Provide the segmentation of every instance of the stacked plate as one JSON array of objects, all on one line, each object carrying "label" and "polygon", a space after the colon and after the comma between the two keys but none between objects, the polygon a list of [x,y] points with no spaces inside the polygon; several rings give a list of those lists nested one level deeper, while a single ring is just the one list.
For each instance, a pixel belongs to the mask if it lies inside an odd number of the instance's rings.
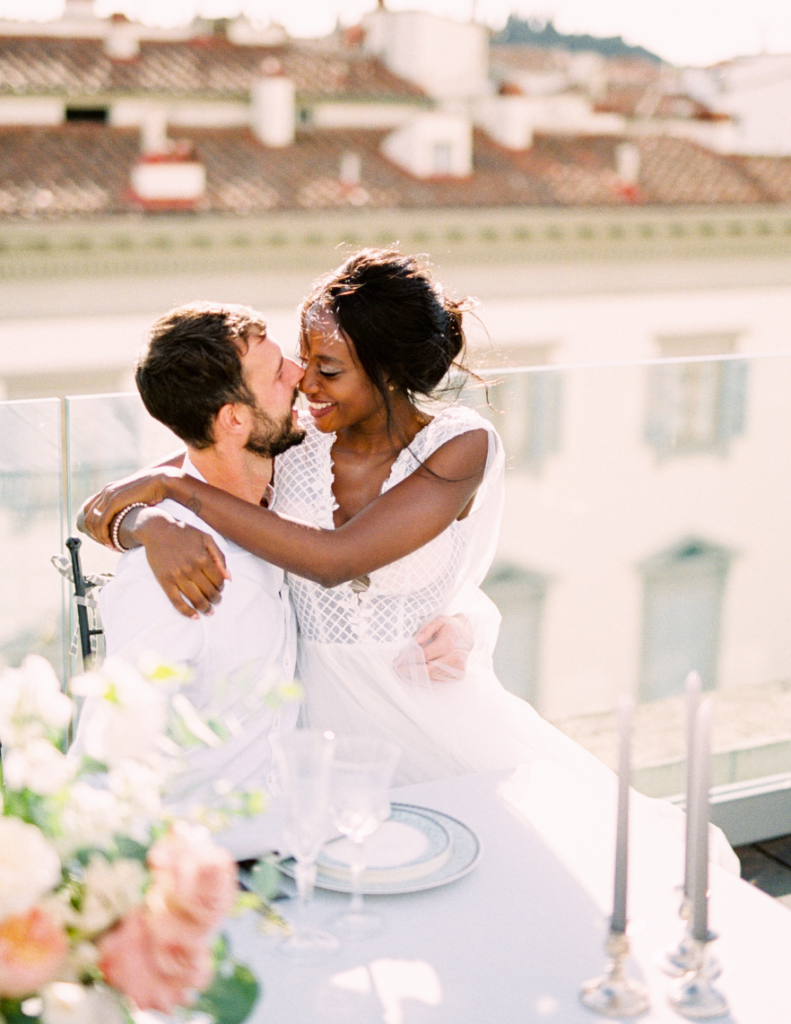
[{"label": "stacked plate", "polygon": [[[386,895],[417,891],[445,884],[463,876],[473,869],[480,858],[481,850],[478,839],[469,827],[442,812],[406,804],[393,803],[391,817],[365,842],[366,868],[362,877],[362,892],[368,895]],[[352,842],[344,837],[327,842],[317,859],[317,887],[344,892],[351,892],[351,864],[353,857]],[[293,875],[293,861],[287,861],[280,866],[288,874]]]}]

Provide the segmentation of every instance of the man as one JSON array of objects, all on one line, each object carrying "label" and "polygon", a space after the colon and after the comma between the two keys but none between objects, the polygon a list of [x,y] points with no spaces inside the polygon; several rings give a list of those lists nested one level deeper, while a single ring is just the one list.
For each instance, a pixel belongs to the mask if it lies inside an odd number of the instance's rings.
[{"label": "man", "polygon": [[[175,609],[155,578],[142,546],[123,553],[114,579],[102,590],[99,601],[108,654],[136,663],[145,653],[188,665],[192,676],[182,692],[198,710],[224,722],[230,737],[220,748],[191,751],[187,769],[168,798],[178,810],[196,802],[210,803],[215,789],[272,784],[272,743],[280,733],[295,728],[298,708],[294,701],[275,708],[267,697],[276,686],[293,680],[296,646],[296,626],[283,571],[242,549],[214,531],[192,511],[169,500],[154,508],[138,508],[116,519],[114,537],[117,544],[161,527],[163,519],[202,530],[210,551],[215,544],[225,559],[223,600],[212,609],[198,588],[186,593],[193,605]],[[293,408],[302,371],[269,336],[262,316],[244,307],[203,303],[176,308],[156,322],[136,370],[136,382],[147,412],[170,428],[187,445],[183,470],[246,501],[267,504],[272,497],[273,459],[304,438]],[[430,666],[439,678],[447,666],[454,675],[452,648],[459,648],[463,627],[443,618],[419,633]]]}]

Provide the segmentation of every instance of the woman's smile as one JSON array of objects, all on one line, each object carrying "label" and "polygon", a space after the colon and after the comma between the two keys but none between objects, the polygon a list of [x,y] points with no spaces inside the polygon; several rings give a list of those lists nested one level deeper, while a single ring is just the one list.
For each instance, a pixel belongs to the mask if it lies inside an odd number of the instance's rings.
[{"label": "woman's smile", "polygon": [[314,419],[320,419],[329,413],[336,405],[336,403],[315,401],[309,399],[308,404],[309,410]]}]

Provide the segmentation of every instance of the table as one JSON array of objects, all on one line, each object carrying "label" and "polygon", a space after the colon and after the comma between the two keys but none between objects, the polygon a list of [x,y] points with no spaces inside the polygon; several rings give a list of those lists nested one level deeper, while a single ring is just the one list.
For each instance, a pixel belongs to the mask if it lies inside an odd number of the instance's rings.
[{"label": "table", "polygon": [[[371,939],[344,942],[336,953],[318,964],[291,964],[278,954],[273,940],[259,934],[252,914],[231,923],[229,930],[235,953],[258,973],[266,992],[250,1019],[256,1024],[569,1024],[601,1020],[579,1005],[580,983],[603,972],[607,915],[611,906],[615,824],[615,787],[601,781],[595,785],[547,761],[509,771],[460,777],[395,789],[392,799],[445,811],[470,825],[482,840],[483,858],[472,874],[440,888],[403,896],[371,898],[387,919],[387,931]],[[724,870],[712,866],[711,925],[721,936],[714,948],[724,970],[718,984],[730,1001],[732,1015],[725,1024],[789,1024],[791,1020],[791,913],[769,897]],[[631,830],[629,915],[633,925],[631,970],[649,985],[652,1007],[642,1021],[681,1021],[666,1002],[669,980],[654,962],[654,955],[680,939],[677,886],[682,878],[683,848],[681,830],[654,814],[646,801],[634,801]],[[330,917],[349,897],[318,891],[314,915],[316,923]]]}]

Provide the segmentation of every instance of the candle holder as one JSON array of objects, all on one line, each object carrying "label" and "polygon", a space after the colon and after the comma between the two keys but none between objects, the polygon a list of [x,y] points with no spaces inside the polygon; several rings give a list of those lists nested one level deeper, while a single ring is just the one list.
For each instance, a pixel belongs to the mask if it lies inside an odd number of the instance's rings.
[{"label": "candle holder", "polygon": [[[698,954],[696,946],[700,944],[694,939],[689,914],[685,915],[682,910],[681,918],[687,921],[683,936],[677,945],[667,950],[661,958],[659,965],[666,974],[678,978],[687,973],[696,969]],[[707,951],[707,969],[711,978],[718,978],[720,971],[718,961],[711,951]],[[709,932],[706,942],[711,944],[717,937],[715,932]]]},{"label": "candle holder", "polygon": [[625,933],[610,930],[605,947],[609,959],[603,976],[585,983],[582,988],[580,998],[583,1005],[588,1009],[602,1016],[617,1018],[637,1017],[648,1011],[650,1005],[646,987],[637,980],[626,977],[624,970],[625,961],[629,953],[629,943]]},{"label": "candle holder", "polygon": [[669,995],[670,1004],[678,1014],[690,1020],[705,1020],[726,1016],[729,1011],[727,1000],[711,983],[721,974],[719,965],[715,958],[710,955],[709,946],[715,936],[711,932],[705,941],[698,940],[691,933],[688,937],[692,967],[672,985]]}]

